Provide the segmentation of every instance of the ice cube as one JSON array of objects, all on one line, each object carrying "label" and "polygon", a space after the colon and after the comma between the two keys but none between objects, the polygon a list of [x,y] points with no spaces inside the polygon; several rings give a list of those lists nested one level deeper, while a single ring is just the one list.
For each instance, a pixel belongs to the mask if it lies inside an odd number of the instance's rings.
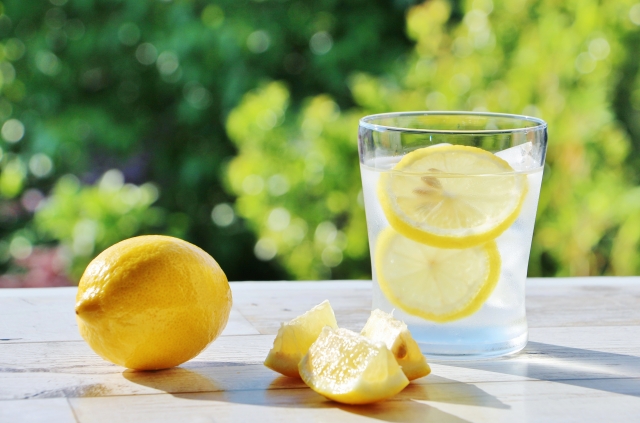
[{"label": "ice cube", "polygon": [[445,146],[450,146],[453,144],[449,143],[437,143],[439,144],[435,144],[427,147],[429,147],[429,148]]},{"label": "ice cube", "polygon": [[532,155],[533,146],[532,142],[527,142],[495,153],[495,155],[505,160],[517,171],[529,169],[535,167],[535,162]]}]

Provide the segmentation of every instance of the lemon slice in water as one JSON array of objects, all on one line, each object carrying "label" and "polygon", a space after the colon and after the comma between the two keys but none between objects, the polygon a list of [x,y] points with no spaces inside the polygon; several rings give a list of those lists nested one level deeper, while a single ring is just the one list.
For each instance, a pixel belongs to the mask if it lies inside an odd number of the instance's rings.
[{"label": "lemon slice in water", "polygon": [[408,239],[391,228],[387,228],[378,236],[375,257],[375,265],[378,284],[386,297],[392,304],[410,314],[437,322],[448,322],[468,316],[478,311],[494,289],[499,278],[501,261],[495,242],[491,241],[479,246],[462,249],[444,249],[431,246]]},{"label": "lemon slice in water", "polygon": [[526,175],[514,173],[513,168],[504,160],[480,148],[455,145],[441,145],[416,150],[404,156],[391,171],[382,174],[379,181],[378,194],[382,208],[391,226],[401,234],[418,242],[442,248],[464,248],[480,245],[496,238],[514,222],[520,212],[527,190]]}]

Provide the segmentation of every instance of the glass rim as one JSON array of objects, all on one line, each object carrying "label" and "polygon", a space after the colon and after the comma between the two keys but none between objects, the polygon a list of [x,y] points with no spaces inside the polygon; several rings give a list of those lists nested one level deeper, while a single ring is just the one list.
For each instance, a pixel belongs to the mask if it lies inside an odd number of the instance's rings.
[{"label": "glass rim", "polygon": [[[359,126],[371,130],[379,132],[398,132],[420,134],[464,134],[468,135],[473,134],[499,134],[536,131],[545,130],[548,124],[542,119],[530,116],[504,113],[486,112],[458,111],[407,111],[405,112],[392,112],[369,115],[364,117],[359,120]],[[534,123],[537,125],[505,129],[475,129],[471,130],[457,129],[430,129],[408,128],[377,124],[370,122],[376,119],[411,116],[464,116],[487,117],[500,118],[525,121]]]}]

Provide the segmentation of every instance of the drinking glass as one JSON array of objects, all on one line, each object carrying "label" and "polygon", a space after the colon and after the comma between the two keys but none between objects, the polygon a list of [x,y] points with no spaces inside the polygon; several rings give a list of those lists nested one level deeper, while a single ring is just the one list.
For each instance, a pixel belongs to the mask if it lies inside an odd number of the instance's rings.
[{"label": "drinking glass", "polygon": [[360,120],[358,139],[359,154],[373,275],[373,307],[394,313],[394,317],[405,322],[427,358],[443,360],[461,360],[500,356],[517,352],[526,346],[525,282],[547,145],[547,125],[543,120],[526,116],[478,112],[399,112],[367,116]]}]

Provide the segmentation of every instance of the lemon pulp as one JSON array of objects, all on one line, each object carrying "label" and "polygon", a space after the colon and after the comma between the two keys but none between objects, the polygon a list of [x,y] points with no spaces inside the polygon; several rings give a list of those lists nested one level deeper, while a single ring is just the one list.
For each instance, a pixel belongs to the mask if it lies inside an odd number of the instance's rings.
[{"label": "lemon pulp", "polygon": [[403,372],[410,381],[430,374],[430,368],[424,356],[421,352],[417,343],[413,338],[405,323],[396,319],[390,314],[378,309],[374,309],[361,332],[362,335],[375,342],[383,342],[392,353],[401,367]]},{"label": "lemon pulp", "polygon": [[330,399],[347,404],[365,404],[388,398],[398,393],[408,385],[409,381],[402,371],[393,355],[385,345],[381,342],[376,343],[358,334],[346,329],[333,329],[326,326],[299,364],[300,375],[305,383],[316,392]]}]

